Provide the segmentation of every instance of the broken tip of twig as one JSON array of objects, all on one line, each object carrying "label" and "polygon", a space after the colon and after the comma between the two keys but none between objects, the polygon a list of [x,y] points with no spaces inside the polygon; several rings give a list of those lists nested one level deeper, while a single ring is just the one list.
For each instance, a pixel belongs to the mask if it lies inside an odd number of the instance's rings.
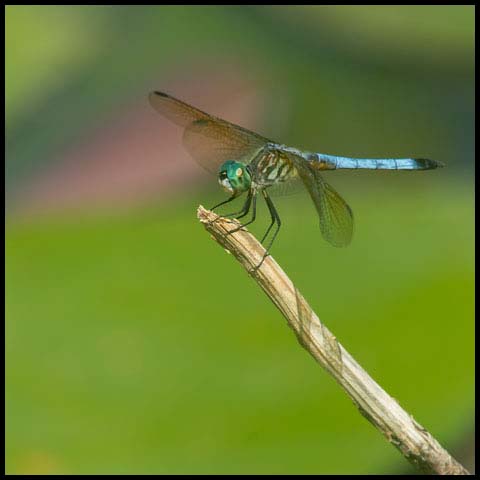
[{"label": "broken tip of twig", "polygon": [[200,204],[197,210],[197,217],[201,223],[206,223],[211,220],[209,217],[214,215],[215,217],[219,216],[206,209],[201,205]]}]

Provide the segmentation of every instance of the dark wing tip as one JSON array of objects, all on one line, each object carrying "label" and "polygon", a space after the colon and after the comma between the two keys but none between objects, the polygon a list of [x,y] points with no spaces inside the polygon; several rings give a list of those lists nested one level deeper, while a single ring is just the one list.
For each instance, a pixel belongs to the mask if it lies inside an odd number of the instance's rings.
[{"label": "dark wing tip", "polygon": [[151,105],[155,107],[156,100],[157,101],[161,101],[158,97],[165,99],[165,98],[169,99],[172,98],[171,96],[165,93],[158,91],[153,91],[148,94],[149,103],[150,101]]},{"label": "dark wing tip", "polygon": [[169,97],[169,95],[163,92],[157,91],[153,91],[150,93],[150,97],[151,96],[155,95],[167,98]]}]

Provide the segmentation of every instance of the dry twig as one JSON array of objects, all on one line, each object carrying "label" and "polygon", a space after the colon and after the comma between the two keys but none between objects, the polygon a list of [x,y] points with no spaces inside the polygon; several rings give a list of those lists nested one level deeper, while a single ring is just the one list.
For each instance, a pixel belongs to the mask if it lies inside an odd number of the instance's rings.
[{"label": "dry twig", "polygon": [[316,360],[325,369],[331,374],[353,401],[364,417],[380,430],[390,443],[394,444],[409,461],[425,473],[468,475],[468,471],[451,456],[433,437],[429,432],[414,420],[398,403],[381,388],[341,345],[334,336],[321,322],[291,281],[271,256],[267,257],[261,268],[255,271],[255,266],[259,264],[265,251],[262,245],[247,230],[241,230],[231,235],[227,235],[229,231],[240,225],[238,222],[222,218],[200,206],[197,213],[199,219],[217,242],[233,255],[251,275],[282,313],[297,336],[300,343]]}]

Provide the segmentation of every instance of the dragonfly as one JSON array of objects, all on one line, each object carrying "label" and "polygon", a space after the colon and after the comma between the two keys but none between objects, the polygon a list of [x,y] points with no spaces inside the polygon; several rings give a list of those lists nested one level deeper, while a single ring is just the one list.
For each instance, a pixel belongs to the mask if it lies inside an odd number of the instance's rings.
[{"label": "dragonfly", "polygon": [[271,221],[261,241],[262,245],[272,231],[260,265],[268,254],[281,227],[281,220],[269,193],[275,190],[287,190],[288,185],[303,184],[310,196],[317,210],[322,236],[334,247],[344,247],[351,243],[353,232],[353,216],[351,208],[329,183],[324,180],[322,173],[329,170],[397,170],[414,171],[435,169],[444,165],[440,162],[423,158],[353,158],[306,151],[278,143],[242,127],[204,112],[166,93],[154,91],[149,94],[149,102],[155,110],[183,129],[183,143],[190,155],[205,169],[216,176],[220,185],[230,196],[210,209],[214,210],[246,193],[246,199],[241,210],[221,216],[240,219],[251,213],[250,219],[228,233],[233,233],[253,223],[256,219],[257,195],[262,196],[269,210]]}]

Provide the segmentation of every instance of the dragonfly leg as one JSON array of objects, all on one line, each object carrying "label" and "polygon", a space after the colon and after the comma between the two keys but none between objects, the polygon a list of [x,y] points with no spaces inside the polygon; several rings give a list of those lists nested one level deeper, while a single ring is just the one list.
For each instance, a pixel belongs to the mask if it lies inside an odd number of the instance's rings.
[{"label": "dragonfly leg", "polygon": [[275,223],[277,227],[260,262],[252,271],[251,274],[257,271],[263,263],[265,259],[269,254],[269,252],[278,233],[280,229],[281,225],[281,221],[277,211],[273,203],[265,190],[263,190],[262,193],[264,197],[270,212],[272,220],[272,222],[268,228],[267,231],[262,240],[262,244]]},{"label": "dragonfly leg", "polygon": [[[262,245],[263,243],[267,237],[273,226],[276,222],[276,218],[270,208],[269,207],[269,211],[271,216],[271,222],[268,228],[261,241]],[[266,201],[266,194],[265,190],[262,190],[262,194]]]},{"label": "dragonfly leg", "polygon": [[[234,233],[240,230],[246,226],[254,222],[256,218],[256,193],[251,194],[252,212],[252,217],[249,221],[244,224],[242,224],[238,227],[228,232],[227,235],[233,234]],[[243,216],[245,216],[248,212],[248,211],[242,215]]]},{"label": "dragonfly leg", "polygon": [[269,196],[265,193],[265,198],[271,214],[275,216],[276,223],[277,227],[271,239],[267,248],[266,247],[266,252],[265,256],[267,256],[279,231],[281,227],[281,220],[275,207]]},{"label": "dragonfly leg", "polygon": [[209,209],[212,211],[213,211],[220,206],[230,202],[236,198],[235,194],[234,196],[233,194],[232,196],[216,205]]},{"label": "dragonfly leg", "polygon": [[[245,202],[241,210],[237,212],[229,214],[224,214],[220,216],[219,216],[209,223],[212,224],[216,222],[221,218],[231,218],[229,217],[241,218],[248,214],[251,204],[252,200],[252,196],[250,192],[249,193]],[[227,222],[230,223],[234,223],[232,222]],[[227,202],[222,202],[225,203]]]},{"label": "dragonfly leg", "polygon": [[237,212],[229,214],[221,215],[224,217],[230,217],[241,218],[248,214],[251,205],[252,199],[252,194],[249,192],[246,200],[241,210]]},{"label": "dragonfly leg", "polygon": [[[209,210],[213,211],[217,208],[225,204],[230,202],[236,198],[235,194],[234,196],[233,194],[232,196],[216,205]],[[216,221],[222,217],[225,217],[225,215],[221,216],[219,216],[209,223],[212,224],[216,222]],[[242,209],[242,211],[238,213],[242,213],[246,206],[248,201],[248,198],[247,201]]]}]

